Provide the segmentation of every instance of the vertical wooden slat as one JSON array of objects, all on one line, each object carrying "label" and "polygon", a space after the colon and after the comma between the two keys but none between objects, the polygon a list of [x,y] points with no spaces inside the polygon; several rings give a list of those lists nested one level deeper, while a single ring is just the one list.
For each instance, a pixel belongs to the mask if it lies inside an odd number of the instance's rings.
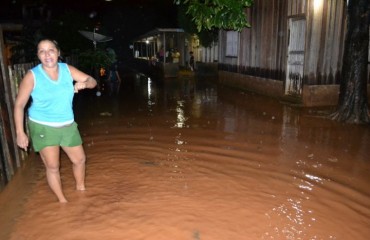
[{"label": "vertical wooden slat", "polygon": [[4,43],[2,26],[0,24],[0,65],[1,63],[0,71],[1,75],[0,76],[0,141],[1,145],[0,152],[0,189],[10,180],[26,158],[28,156],[26,152],[22,151],[17,147],[15,129],[13,118],[13,111],[14,103],[18,88],[19,83],[28,69],[34,65],[33,63],[27,64],[22,64],[18,66],[12,66],[15,68],[8,67],[5,62],[4,47]]},{"label": "vertical wooden slat", "polygon": [[[5,131],[6,124],[5,124],[7,117],[8,119],[7,108],[6,97],[5,93],[4,86],[3,72],[0,66],[0,190],[4,189],[3,188],[14,173],[14,167],[11,160],[10,162],[11,157],[9,151],[8,143]],[[0,61],[3,62],[4,60],[3,49],[0,41]],[[0,25],[0,38],[2,38],[2,29]]]},{"label": "vertical wooden slat", "polygon": [[314,22],[315,20],[313,16],[314,16],[314,10],[312,6],[313,4],[313,0],[307,0],[307,8],[306,21],[307,25],[306,32],[306,50],[307,48],[305,59],[305,67],[304,65],[305,73],[304,84],[314,84],[316,76],[314,76],[314,74],[311,69],[313,64],[312,65],[310,59],[311,55],[309,50],[314,43]]},{"label": "vertical wooden slat", "polygon": [[[277,54],[276,58],[278,59],[278,63],[276,67],[280,72],[285,72],[286,67],[287,45],[288,34],[287,25],[288,14],[289,14],[287,10],[288,8],[289,1],[281,1],[279,4],[279,13],[277,22],[279,31],[278,36],[277,43],[278,41],[278,51],[275,53]],[[283,79],[286,77],[282,74],[279,78]]]},{"label": "vertical wooden slat", "polygon": [[336,21],[336,30],[333,37],[335,46],[338,46],[338,49],[334,52],[333,59],[333,65],[336,70],[337,68],[336,75],[338,75],[339,76],[335,78],[333,84],[340,84],[339,73],[341,71],[342,65],[342,61],[344,50],[344,43],[346,28],[346,13],[345,11],[346,7],[346,3],[343,2],[343,3],[337,6]]},{"label": "vertical wooden slat", "polygon": [[315,34],[313,35],[314,43],[310,48],[313,54],[310,59],[311,65],[312,66],[316,65],[316,70],[314,73],[319,84],[325,84],[325,78],[323,73],[325,61],[325,42],[327,30],[327,1],[322,3],[322,9],[314,9],[315,29]]},{"label": "vertical wooden slat", "polygon": [[1,86],[0,90],[1,92],[1,100],[3,103],[1,107],[2,125],[2,130],[1,134],[3,139],[2,142],[3,146],[3,150],[5,154],[5,161],[7,164],[7,174],[9,179],[14,173],[16,168],[20,166],[20,162],[19,153],[18,149],[14,140],[15,138],[15,131],[13,119],[13,102],[9,94],[10,93],[10,89],[8,81],[8,70],[5,64],[5,55],[4,51],[5,47],[3,37],[3,30],[0,24],[0,61],[2,77],[1,78],[2,81],[0,82]]},{"label": "vertical wooden slat", "polygon": [[331,38],[330,36],[333,36],[334,26],[334,22],[335,16],[332,15],[336,13],[333,10],[333,5],[331,0],[329,1],[324,2],[323,13],[323,18],[322,31],[326,34],[322,34],[321,48],[319,52],[323,52],[323,56],[320,73],[328,73],[326,74],[320,74],[323,79],[323,83],[327,84],[330,83],[331,67],[331,62],[330,60],[332,53],[333,42],[328,43]]},{"label": "vertical wooden slat", "polygon": [[[9,66],[9,73],[10,85],[12,93],[12,100],[15,101],[16,96],[18,92],[18,88],[21,81],[25,75],[27,71],[33,67],[36,63],[26,63],[22,64],[16,64],[12,66],[14,67]],[[27,159],[28,155],[28,153],[24,151],[20,151],[20,157],[21,161],[23,161]],[[25,124],[25,130],[28,135],[29,133],[28,124]],[[26,118],[25,121],[27,121]]]},{"label": "vertical wooden slat", "polygon": [[[15,170],[14,161],[12,161],[12,157],[9,151],[8,133],[6,130],[7,127],[9,127],[7,123],[8,121],[8,114],[4,88],[2,73],[0,77],[0,142],[1,146],[0,151],[0,191],[13,176]],[[0,74],[2,71],[0,67]]]},{"label": "vertical wooden slat", "polygon": [[250,48],[251,56],[251,60],[250,67],[253,68],[257,66],[258,59],[257,61],[258,56],[257,43],[257,38],[258,40],[260,36],[258,36],[256,29],[258,29],[260,28],[259,19],[257,14],[257,10],[259,6],[259,2],[254,2],[253,9],[252,7],[253,24],[251,40]]}]

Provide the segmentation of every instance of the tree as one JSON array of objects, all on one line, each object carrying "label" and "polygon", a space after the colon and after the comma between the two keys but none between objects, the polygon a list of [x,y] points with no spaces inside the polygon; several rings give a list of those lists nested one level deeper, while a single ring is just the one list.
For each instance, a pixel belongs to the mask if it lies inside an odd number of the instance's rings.
[{"label": "tree", "polygon": [[347,32],[345,38],[344,53],[343,57],[339,98],[336,110],[331,116],[332,119],[342,122],[351,123],[369,123],[370,121],[368,105],[367,88],[367,70],[369,47],[369,0],[349,0],[347,8]]},{"label": "tree", "polygon": [[95,49],[89,49],[80,53],[78,56],[79,63],[79,67],[84,71],[92,75],[97,79],[99,78],[98,70],[101,68],[108,68],[112,63],[116,61],[116,56],[103,48],[97,48]]},{"label": "tree", "polygon": [[187,8],[183,5],[182,5],[178,7],[178,21],[179,27],[183,28],[185,32],[191,34],[195,34],[198,36],[200,43],[203,47],[211,47],[218,39],[218,29],[216,28],[212,28],[211,30],[205,29],[203,29],[199,32],[196,25],[195,24],[187,15],[186,10],[187,12]]},{"label": "tree", "polygon": [[202,29],[211,30],[215,28],[224,29],[231,29],[240,31],[246,27],[251,27],[246,17],[244,9],[251,6],[254,0],[174,0],[174,3],[178,5],[182,4],[187,7],[187,14],[191,16],[193,22],[196,24],[199,33]]}]

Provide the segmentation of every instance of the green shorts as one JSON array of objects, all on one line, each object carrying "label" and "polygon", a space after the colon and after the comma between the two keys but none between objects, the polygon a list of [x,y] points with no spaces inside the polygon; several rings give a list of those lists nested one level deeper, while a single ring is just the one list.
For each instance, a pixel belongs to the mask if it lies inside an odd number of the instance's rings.
[{"label": "green shorts", "polygon": [[82,144],[82,140],[79,131],[77,127],[77,123],[75,122],[67,126],[59,127],[52,127],[33,122],[33,121],[29,120],[28,123],[33,147],[35,152],[39,152],[41,150],[45,147],[50,146],[60,146],[71,147],[78,146]]}]

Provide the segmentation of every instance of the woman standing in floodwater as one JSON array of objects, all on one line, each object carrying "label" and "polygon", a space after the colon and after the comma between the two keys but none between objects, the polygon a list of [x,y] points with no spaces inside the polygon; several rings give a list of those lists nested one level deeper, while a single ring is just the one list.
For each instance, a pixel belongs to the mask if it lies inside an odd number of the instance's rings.
[{"label": "woman standing in floodwater", "polygon": [[[30,70],[24,77],[20,85],[14,108],[14,116],[17,139],[17,145],[22,149],[27,150],[29,139],[24,130],[24,110],[28,101],[32,96],[32,101],[28,111],[30,135],[33,147],[35,152],[39,152],[45,166],[48,184],[60,202],[68,202],[63,193],[59,169],[60,167],[60,146],[68,156],[73,164],[73,172],[76,183],[76,189],[81,191],[85,190],[85,162],[86,158],[84,150],[82,146],[82,140],[74,118],[72,106],[74,94],[83,89],[88,88],[94,88],[97,84],[95,79],[74,67],[67,64],[58,62],[60,55],[60,50],[56,41],[48,39],[42,39],[37,46],[37,56],[41,63]],[[74,85],[72,81],[77,81]]]}]

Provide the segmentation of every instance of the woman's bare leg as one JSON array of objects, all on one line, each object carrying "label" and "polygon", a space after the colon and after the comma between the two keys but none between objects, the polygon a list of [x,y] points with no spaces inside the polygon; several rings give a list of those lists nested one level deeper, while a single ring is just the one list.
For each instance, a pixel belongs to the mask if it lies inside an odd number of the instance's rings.
[{"label": "woman's bare leg", "polygon": [[68,156],[73,164],[73,172],[76,183],[76,189],[81,191],[85,190],[85,167],[86,157],[82,145],[78,145],[80,146],[70,147],[62,147],[62,148]]},{"label": "woman's bare leg", "polygon": [[43,148],[40,152],[40,155],[43,161],[46,168],[46,173],[47,181],[51,189],[57,197],[59,201],[59,202],[63,203],[68,202],[65,197],[63,193],[60,175],[60,150],[59,146],[51,146]]}]

